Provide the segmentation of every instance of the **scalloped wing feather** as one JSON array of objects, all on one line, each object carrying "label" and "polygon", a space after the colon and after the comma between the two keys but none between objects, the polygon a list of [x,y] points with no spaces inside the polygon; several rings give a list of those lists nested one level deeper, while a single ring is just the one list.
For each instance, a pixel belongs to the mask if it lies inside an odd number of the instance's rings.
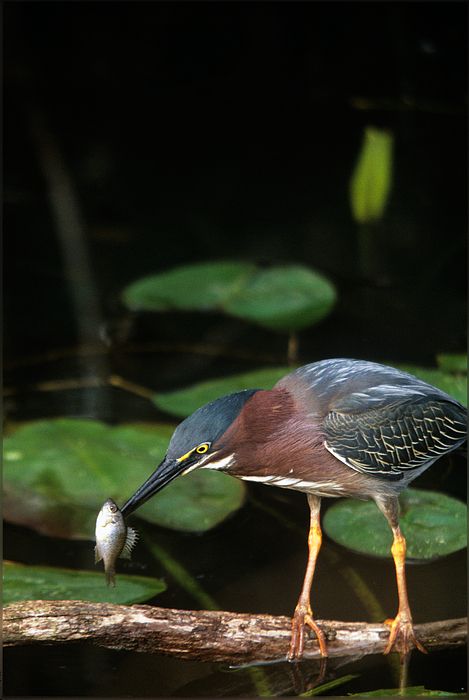
[{"label": "scalloped wing feather", "polygon": [[[404,477],[404,471],[431,465],[439,457],[461,446],[467,440],[466,410],[456,402],[441,401],[438,397],[418,397],[414,396],[402,402],[384,405],[357,413],[334,410],[327,415],[324,422],[325,436],[325,447],[338,459],[357,471],[384,476],[396,481]],[[350,411],[354,402],[359,401],[361,397],[356,395],[354,401],[347,402]]]}]

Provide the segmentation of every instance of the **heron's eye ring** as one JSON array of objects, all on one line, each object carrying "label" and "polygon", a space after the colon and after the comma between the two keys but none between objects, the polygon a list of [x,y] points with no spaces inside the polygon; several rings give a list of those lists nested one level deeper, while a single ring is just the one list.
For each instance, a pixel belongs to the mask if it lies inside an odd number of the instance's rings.
[{"label": "heron's eye ring", "polygon": [[207,452],[209,448],[209,443],[202,443],[196,448],[196,452],[199,454],[203,454]]}]

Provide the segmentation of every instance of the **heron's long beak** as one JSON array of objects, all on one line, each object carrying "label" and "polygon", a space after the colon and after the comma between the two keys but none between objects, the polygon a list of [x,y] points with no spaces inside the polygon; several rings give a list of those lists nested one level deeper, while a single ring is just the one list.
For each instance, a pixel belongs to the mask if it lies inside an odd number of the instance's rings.
[{"label": "heron's long beak", "polygon": [[183,462],[165,457],[159,466],[128,500],[121,509],[122,514],[126,517],[132,513],[184,471],[188,468],[188,459]]}]

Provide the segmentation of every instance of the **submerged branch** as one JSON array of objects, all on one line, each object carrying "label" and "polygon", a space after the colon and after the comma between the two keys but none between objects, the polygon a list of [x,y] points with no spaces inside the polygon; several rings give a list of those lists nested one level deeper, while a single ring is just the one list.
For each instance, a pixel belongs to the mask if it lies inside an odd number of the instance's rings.
[{"label": "submerged branch", "polygon": [[[125,606],[105,603],[91,603],[80,601],[23,601],[5,607],[3,621],[3,638],[5,646],[32,644],[61,644],[86,641],[109,649],[164,654],[195,660],[227,662],[236,664],[263,661],[284,660],[290,645],[290,618],[211,611],[193,611],[169,609],[142,605]],[[382,624],[369,624],[361,622],[318,621],[327,636],[330,656],[352,656],[379,653],[384,650],[390,629]],[[415,625],[416,636],[430,650],[460,646],[466,642],[467,618]],[[306,640],[304,658],[320,658],[315,639]]]}]

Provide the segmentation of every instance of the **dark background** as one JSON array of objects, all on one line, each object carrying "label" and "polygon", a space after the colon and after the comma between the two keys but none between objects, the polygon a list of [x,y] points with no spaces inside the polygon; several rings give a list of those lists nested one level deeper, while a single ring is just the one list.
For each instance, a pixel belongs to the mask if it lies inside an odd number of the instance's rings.
[{"label": "dark background", "polygon": [[[120,313],[118,295],[123,286],[137,277],[181,263],[229,257],[253,258],[261,262],[304,262],[328,274],[339,287],[340,304],[324,330],[334,336],[323,344],[317,328],[306,334],[305,357],[344,354],[380,359],[432,360],[436,350],[459,351],[464,347],[466,192],[466,3],[235,3],[171,2],[115,3],[5,3],[5,180],[7,353],[76,341],[62,264],[38,151],[41,138],[32,134],[37,112],[47,134],[54,140],[73,184],[83,224],[99,303],[106,319]],[[356,228],[349,209],[348,186],[366,125],[389,127],[396,138],[392,197],[378,236],[382,285],[367,285],[355,276]],[[368,109],[357,109],[358,99],[367,100]]]},{"label": "dark background", "polygon": [[[253,259],[263,264],[302,262],[328,275],[338,289],[338,304],[327,319],[300,334],[300,362],[340,356],[434,366],[436,353],[466,351],[467,116],[466,111],[467,3],[211,2],[5,2],[4,166],[6,423],[62,415],[89,416],[109,421],[169,420],[148,402],[112,389],[81,388],[47,392],[38,389],[39,382],[104,377],[112,371],[155,390],[172,389],[201,379],[285,361],[286,337],[216,314],[146,314],[130,318],[120,303],[121,288],[138,277],[180,264],[224,258]],[[248,502],[237,516],[203,537],[157,531],[158,536],[225,609],[292,614],[303,574],[306,540],[296,539]],[[230,685],[226,674],[200,665],[80,647],[72,649],[6,649],[6,695],[218,695]],[[384,217],[376,231],[377,267],[372,276],[363,276],[357,266],[357,229],[350,212],[348,187],[366,126],[388,127],[394,134],[393,191]],[[465,552],[425,566],[409,567],[409,584],[416,622],[465,614]],[[4,555],[19,562],[93,567],[90,544],[51,540],[19,526],[6,525]],[[464,654],[444,653],[412,659],[410,682],[460,692],[466,679]],[[317,608],[322,618],[367,619],[325,559],[318,572]],[[391,615],[395,601],[392,563],[369,559],[335,548],[341,560],[360,571]],[[83,255],[67,267],[64,252],[72,221],[57,223],[52,197],[60,198],[64,182],[73,196]],[[304,496],[253,485],[249,493],[280,510],[306,532],[308,515]],[[415,484],[465,497],[464,463],[446,464],[442,460]],[[343,671],[363,674],[344,693],[393,686],[385,660],[374,657]],[[172,583],[159,604],[195,608],[194,602]],[[83,292],[85,315],[77,314],[76,289]],[[141,553],[148,575],[162,575]],[[197,352],[197,343],[211,345],[213,354]],[[253,694],[249,685],[232,694]]]}]

